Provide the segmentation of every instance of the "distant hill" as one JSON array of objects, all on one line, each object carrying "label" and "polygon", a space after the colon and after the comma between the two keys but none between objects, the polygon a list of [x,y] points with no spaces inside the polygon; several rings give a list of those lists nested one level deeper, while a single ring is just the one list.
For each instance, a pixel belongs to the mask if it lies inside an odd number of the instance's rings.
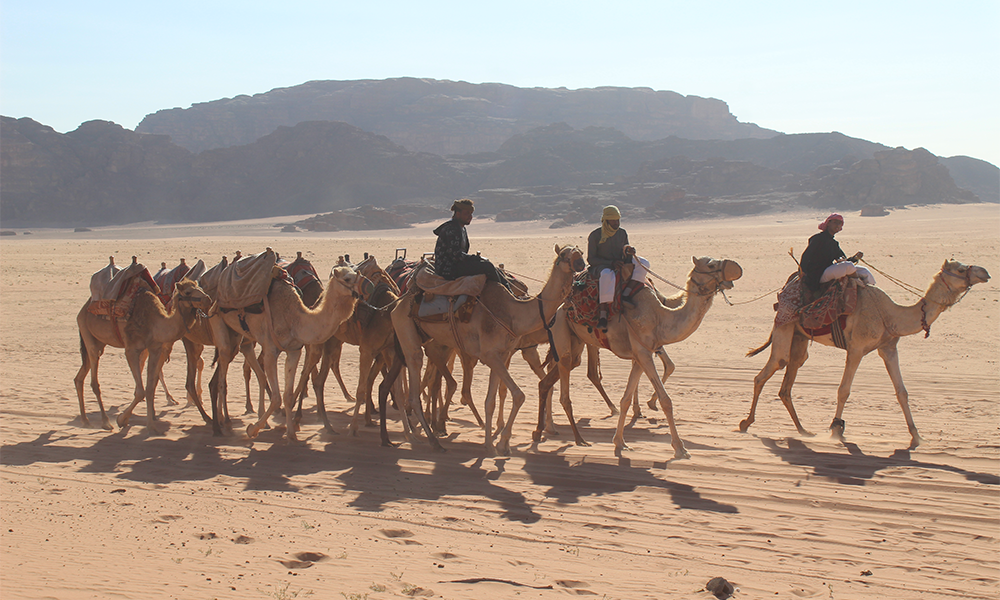
[{"label": "distant hill", "polygon": [[768,138],[778,133],[751,124],[738,122],[724,101],[644,88],[601,87],[590,89],[521,88],[497,83],[476,84],[428,79],[397,78],[383,80],[315,81],[250,96],[240,96],[196,104],[190,107],[161,110],[145,117],[135,132],[169,135],[175,143],[193,152],[249,144],[282,126],[292,126],[304,121],[340,121],[383,136],[410,150],[446,155],[494,151],[512,136],[562,121],[577,129],[593,126],[615,128],[633,140],[646,141],[675,136],[690,139],[719,139]]},{"label": "distant hill", "polygon": [[920,148],[910,151],[833,133],[787,135],[736,121],[722,101],[640,88],[546,89],[403,78],[378,81],[314,82],[257,95],[217,101],[150,114],[134,132],[107,121],[91,121],[64,135],[29,118],[0,117],[0,217],[5,227],[114,224],[147,220],[184,222],[327,212],[314,226],[327,229],[405,224],[420,218],[420,205],[445,209],[454,197],[469,196],[477,201],[477,212],[506,220],[530,219],[593,220],[603,204],[616,203],[632,218],[682,218],[694,215],[741,214],[799,206],[859,209],[865,206],[1000,201],[1000,172],[994,165],[968,157],[939,158]]}]

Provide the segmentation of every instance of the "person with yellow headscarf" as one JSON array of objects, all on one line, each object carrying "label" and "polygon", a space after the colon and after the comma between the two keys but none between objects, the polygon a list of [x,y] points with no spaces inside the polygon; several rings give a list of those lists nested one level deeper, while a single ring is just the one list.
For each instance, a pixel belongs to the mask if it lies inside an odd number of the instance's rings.
[{"label": "person with yellow headscarf", "polygon": [[635,249],[629,245],[627,232],[620,227],[621,213],[615,205],[608,205],[603,210],[601,227],[593,231],[588,238],[588,260],[591,276],[599,277],[599,316],[598,327],[606,331],[609,305],[613,301],[617,278],[616,273],[625,262],[635,263],[635,268],[630,280],[626,285],[622,293],[623,300],[628,301],[634,291],[638,290],[645,281],[649,262],[645,259],[636,255]]}]

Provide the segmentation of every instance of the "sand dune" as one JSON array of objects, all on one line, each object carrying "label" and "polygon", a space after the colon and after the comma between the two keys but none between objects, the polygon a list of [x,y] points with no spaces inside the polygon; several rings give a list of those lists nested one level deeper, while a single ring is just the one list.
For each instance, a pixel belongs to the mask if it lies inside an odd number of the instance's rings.
[{"label": "sand dune", "polygon": [[[357,438],[321,433],[310,399],[299,446],[288,446],[277,427],[250,441],[241,432],[252,418],[237,417],[234,435],[216,439],[193,407],[168,406],[161,391],[156,406],[169,430],[160,438],[146,435],[142,410],[122,432],[81,428],[72,380],[81,361],[75,315],[88,293],[89,277],[113,255],[124,264],[133,253],[150,268],[183,258],[214,264],[223,254],[258,252],[268,245],[289,256],[300,250],[325,276],[339,254],[373,252],[384,265],[399,246],[413,255],[433,248],[432,223],[409,230],[334,234],[282,234],[273,225],[291,218],[189,226],[140,225],[81,233],[44,229],[0,241],[0,397],[0,513],[3,518],[0,591],[3,598],[486,598],[712,598],[703,586],[715,575],[738,586],[737,598],[996,598],[1000,575],[1000,290],[994,281],[977,287],[933,325],[930,337],[911,336],[900,341],[900,361],[916,422],[926,442],[914,451],[884,366],[874,353],[862,363],[845,413],[847,443],[834,442],[827,434],[845,357],[842,351],[815,345],[792,393],[800,416],[815,437],[798,436],[777,396],[779,377],[769,382],[749,433],[735,431],[749,408],[753,377],[767,357],[744,358],[745,351],[768,339],[775,291],[795,267],[787,249],[799,255],[823,214],[798,212],[729,219],[623,224],[656,273],[680,285],[691,267],[691,255],[736,259],[746,273],[725,300],[718,296],[698,332],[667,350],[678,367],[667,385],[691,460],[673,460],[665,418],[646,407],[625,435],[633,450],[616,458],[611,441],[615,422],[580,368],[573,377],[574,408],[590,447],[577,447],[557,408],[561,436],[531,445],[537,379],[518,357],[511,370],[529,396],[517,419],[510,458],[483,458],[481,434],[466,407],[454,408],[444,455],[422,443],[382,449],[376,429],[363,429]],[[993,205],[912,207],[878,219],[848,214],[840,245],[895,277],[923,289],[948,257],[1000,272],[1000,207]],[[583,243],[592,225],[550,231],[545,223],[472,222],[472,247],[523,276],[544,278],[556,243]],[[113,417],[128,404],[133,383],[120,350],[108,349],[101,363],[102,390]],[[624,389],[629,364],[602,353],[603,382],[616,400]],[[183,400],[184,357],[179,344],[164,371],[171,391]],[[326,387],[335,427],[346,433],[349,407],[333,384]],[[230,372],[231,413],[243,412],[241,368]],[[351,389],[357,382],[357,352],[346,346],[342,369]],[[880,277],[880,285],[900,304],[917,299]],[[481,406],[486,390],[486,369],[480,366],[473,390]],[[391,414],[390,435],[402,443],[398,414]],[[97,409],[88,384],[87,409],[93,422]]]}]

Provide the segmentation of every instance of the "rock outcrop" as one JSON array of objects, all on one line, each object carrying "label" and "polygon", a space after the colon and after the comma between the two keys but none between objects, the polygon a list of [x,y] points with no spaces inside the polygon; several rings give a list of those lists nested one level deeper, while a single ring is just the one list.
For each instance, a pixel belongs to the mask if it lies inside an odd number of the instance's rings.
[{"label": "rock outcrop", "polygon": [[634,140],[657,140],[671,135],[691,139],[719,139],[768,138],[778,133],[736,120],[724,101],[642,88],[603,87],[578,90],[518,87],[494,83],[476,84],[428,79],[400,78],[382,80],[316,81],[251,96],[245,95],[161,111],[146,116],[135,131],[167,135],[177,144],[193,152],[249,144],[283,126],[293,126],[304,121],[341,121],[384,136],[411,150],[446,155],[494,151],[512,136],[556,122],[565,122],[578,129],[590,126],[615,128]]}]

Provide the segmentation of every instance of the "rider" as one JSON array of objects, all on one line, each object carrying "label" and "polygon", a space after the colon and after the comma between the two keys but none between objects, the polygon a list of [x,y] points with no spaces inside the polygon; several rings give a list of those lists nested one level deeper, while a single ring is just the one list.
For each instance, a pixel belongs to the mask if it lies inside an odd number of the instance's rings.
[{"label": "rider", "polygon": [[820,232],[810,238],[806,249],[802,254],[800,264],[805,285],[815,296],[819,291],[821,284],[856,273],[869,285],[875,285],[875,279],[867,269],[854,264],[864,256],[860,251],[848,259],[833,236],[844,228],[844,218],[840,214],[832,213],[819,226]]},{"label": "rider", "polygon": [[510,292],[510,285],[506,278],[502,276],[490,261],[477,255],[469,255],[469,243],[466,227],[473,219],[474,205],[471,199],[464,198],[455,201],[451,207],[453,218],[438,226],[434,231],[438,238],[435,246],[434,265],[435,272],[446,279],[453,280],[462,276],[485,274],[488,281],[498,282]]},{"label": "rider", "polygon": [[588,238],[588,260],[591,276],[599,276],[599,313],[598,328],[607,331],[607,317],[609,310],[609,304],[613,301],[616,284],[616,272],[626,262],[633,262],[635,267],[630,280],[626,284],[622,294],[623,300],[628,301],[634,292],[640,288],[645,281],[649,263],[646,259],[636,256],[636,251],[629,243],[626,230],[620,227],[621,213],[616,206],[610,205],[604,208],[602,215],[602,225],[591,233]]}]

